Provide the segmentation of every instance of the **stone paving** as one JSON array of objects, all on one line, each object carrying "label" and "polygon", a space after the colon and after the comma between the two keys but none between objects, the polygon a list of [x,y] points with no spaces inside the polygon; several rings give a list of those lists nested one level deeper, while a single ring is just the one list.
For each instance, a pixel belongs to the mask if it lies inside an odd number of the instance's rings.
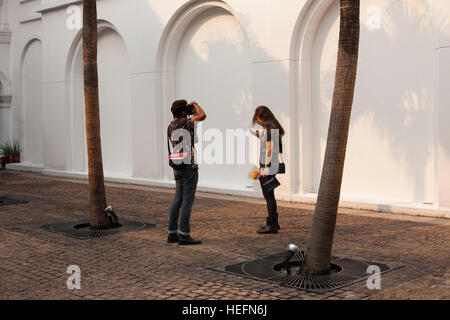
[{"label": "stone paving", "polygon": [[[85,180],[73,180],[44,176],[37,174],[5,170],[0,172],[0,196],[30,201],[25,204],[0,206],[0,299],[240,299],[450,299],[450,220],[442,218],[424,218],[346,209],[340,209],[336,228],[333,255],[383,263],[401,268],[382,275],[382,290],[368,290],[365,281],[325,294],[316,294],[214,271],[204,267],[223,266],[280,252],[290,243],[306,248],[314,206],[305,204],[279,203],[280,231],[278,235],[257,235],[256,228],[265,221],[266,209],[262,200],[201,193],[197,196],[191,221],[193,237],[203,239],[201,246],[182,246],[166,243],[168,213],[173,193],[170,189],[107,183],[107,197],[120,217],[157,224],[155,228],[91,240],[79,240],[42,230],[40,225],[88,219],[87,185]],[[69,276],[66,272],[68,265],[78,265],[81,269],[81,290],[69,290],[65,284]]]}]

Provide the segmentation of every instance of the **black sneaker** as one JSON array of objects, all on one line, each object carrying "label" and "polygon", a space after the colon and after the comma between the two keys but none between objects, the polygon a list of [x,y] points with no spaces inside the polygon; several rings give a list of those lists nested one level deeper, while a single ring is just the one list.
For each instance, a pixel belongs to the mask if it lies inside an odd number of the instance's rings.
[{"label": "black sneaker", "polygon": [[175,233],[172,233],[168,234],[168,237],[167,242],[170,243],[174,243],[178,242],[179,238],[177,234]]},{"label": "black sneaker", "polygon": [[276,228],[277,227],[267,226],[264,228],[258,229],[257,232],[259,234],[277,234],[278,232]]},{"label": "black sneaker", "polygon": [[194,245],[201,244],[201,242],[202,241],[193,239],[190,235],[179,235],[178,240],[178,244],[181,245]]}]

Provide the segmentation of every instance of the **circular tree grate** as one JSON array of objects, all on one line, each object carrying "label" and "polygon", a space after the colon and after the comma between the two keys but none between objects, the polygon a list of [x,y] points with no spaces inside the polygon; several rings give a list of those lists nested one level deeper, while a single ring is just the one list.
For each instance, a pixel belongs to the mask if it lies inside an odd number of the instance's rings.
[{"label": "circular tree grate", "polygon": [[285,264],[283,259],[287,256],[288,250],[281,253],[250,261],[246,261],[224,267],[212,268],[214,270],[229,273],[254,279],[278,284],[306,291],[318,293],[325,293],[367,279],[370,275],[367,271],[369,266],[373,265],[377,265],[382,273],[392,270],[389,266],[383,264],[337,257],[332,257],[330,274],[318,276],[314,275],[304,275],[300,274],[300,269],[305,260],[305,251],[300,251],[292,257],[291,261]]},{"label": "circular tree grate", "polygon": [[93,230],[89,228],[89,224],[85,221],[71,222],[60,223],[40,226],[45,230],[72,237],[78,239],[82,240],[93,239],[107,236],[119,233],[137,231],[155,227],[156,225],[152,224],[134,221],[129,220],[120,218],[120,223],[123,226],[109,229]]},{"label": "circular tree grate", "polygon": [[0,206],[14,205],[18,204],[22,204],[27,203],[27,201],[14,199],[6,197],[0,197]]}]

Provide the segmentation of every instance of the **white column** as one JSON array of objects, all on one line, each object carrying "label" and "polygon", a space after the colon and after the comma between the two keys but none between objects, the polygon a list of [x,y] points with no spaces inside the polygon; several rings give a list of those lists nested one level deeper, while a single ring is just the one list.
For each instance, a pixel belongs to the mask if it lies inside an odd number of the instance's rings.
[{"label": "white column", "polygon": [[450,119],[450,92],[449,88],[450,84],[450,47],[439,47],[439,67],[438,86],[439,90],[438,99],[438,172],[439,207],[450,207],[450,129],[449,125]]}]

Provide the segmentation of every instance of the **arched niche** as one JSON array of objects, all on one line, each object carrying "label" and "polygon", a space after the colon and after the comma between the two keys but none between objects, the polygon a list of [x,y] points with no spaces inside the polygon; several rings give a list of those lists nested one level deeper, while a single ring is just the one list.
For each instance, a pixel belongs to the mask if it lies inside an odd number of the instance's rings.
[{"label": "arched niche", "polygon": [[[361,29],[358,71],[342,189],[343,199],[379,200],[397,202],[433,202],[435,198],[435,166],[436,140],[435,133],[436,119],[434,95],[435,85],[435,67],[434,38],[437,31],[425,12],[429,9],[423,3],[407,0],[378,0],[375,6],[372,1],[361,0]],[[301,161],[298,185],[302,193],[317,192],[325,148],[334,82],[339,26],[339,1],[335,0],[308,1],[299,19],[292,40],[291,57],[294,62],[292,70],[294,108],[297,112],[295,120],[297,124],[298,148],[297,153]]]},{"label": "arched niche", "polygon": [[[161,144],[163,171],[167,179],[172,177],[167,161],[166,138],[166,128],[172,118],[170,107],[173,101],[177,99],[196,100],[205,110],[209,117],[198,128],[199,143],[195,145],[198,151],[201,170],[200,185],[211,186],[228,189],[243,189],[248,191],[252,188],[247,177],[252,165],[247,163],[251,157],[249,149],[251,139],[247,137],[244,164],[238,162],[237,149],[237,139],[233,148],[226,149],[227,131],[229,135],[240,129],[244,131],[249,128],[253,110],[251,92],[251,62],[248,38],[233,10],[225,3],[221,1],[190,2],[178,11],[169,23],[163,34],[158,51],[157,68],[159,77],[157,81],[158,104],[162,111],[161,124],[162,139]],[[216,150],[212,150],[213,141],[220,141]],[[211,154],[217,161],[211,163]]]},{"label": "arched niche", "polygon": [[40,166],[44,164],[44,154],[43,150],[44,144],[44,120],[42,100],[42,49],[41,40],[34,38],[27,42],[22,53],[21,66],[22,109],[23,127],[23,145],[21,157],[22,162]]},{"label": "arched niche", "polygon": [[311,118],[312,120],[311,107],[311,60],[313,43],[315,34],[322,17],[333,2],[335,0],[308,0],[303,7],[295,26],[291,41],[290,54],[291,63],[290,67],[291,79],[291,124],[293,140],[291,144],[293,159],[293,163],[297,162],[298,166],[292,166],[292,191],[301,193],[303,194],[313,192],[312,183],[313,183],[312,166],[312,143],[311,138],[312,132]]},{"label": "arched niche", "polygon": [[[127,51],[123,39],[113,25],[105,21],[99,21],[98,28],[98,57],[99,91],[101,125],[102,153],[105,176],[114,177],[130,177],[132,173],[131,106],[131,96],[130,65]],[[87,150],[86,143],[83,80],[83,61],[81,31],[75,39],[68,56],[66,71],[66,77],[68,82],[67,91],[67,101],[70,108],[68,123],[71,127],[71,137],[70,142],[71,148],[70,168],[76,172],[87,172]]]}]

